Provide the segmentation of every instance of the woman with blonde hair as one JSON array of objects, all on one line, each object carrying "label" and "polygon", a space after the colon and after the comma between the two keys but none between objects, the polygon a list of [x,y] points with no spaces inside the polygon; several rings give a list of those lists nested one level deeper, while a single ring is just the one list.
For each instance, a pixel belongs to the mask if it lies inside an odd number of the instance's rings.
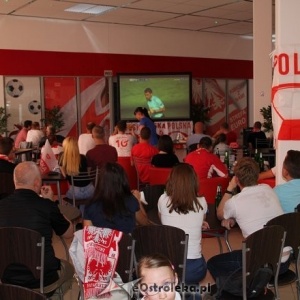
[{"label": "woman with blonde hair", "polygon": [[[74,191],[76,199],[84,199],[91,198],[94,192],[94,188],[93,183],[89,180],[76,180],[76,176],[88,171],[87,160],[85,156],[80,154],[79,151],[78,142],[76,138],[72,137],[66,137],[63,142],[63,152],[60,157],[59,162],[61,172],[67,179],[70,185],[71,183],[71,176],[74,176]],[[70,187],[66,194],[67,197],[73,199],[73,189]]]},{"label": "woman with blonde hair", "polygon": [[185,283],[190,284],[198,284],[205,277],[207,269],[205,260],[201,252],[201,247],[202,229],[209,228],[208,224],[204,221],[207,210],[207,204],[205,198],[198,196],[199,182],[197,175],[194,170],[189,164],[181,163],[173,167],[166,185],[166,192],[159,198],[158,205],[159,214],[162,224],[172,226],[183,229],[189,236]]}]

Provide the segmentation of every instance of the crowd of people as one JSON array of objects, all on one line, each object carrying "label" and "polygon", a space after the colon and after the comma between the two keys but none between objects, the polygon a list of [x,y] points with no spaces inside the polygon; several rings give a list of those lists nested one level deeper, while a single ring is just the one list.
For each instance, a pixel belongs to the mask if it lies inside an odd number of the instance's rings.
[{"label": "crowd of people", "polygon": [[[197,284],[205,278],[208,269],[214,279],[223,276],[228,276],[242,266],[242,255],[240,250],[218,255],[206,261],[201,250],[202,229],[209,229],[209,224],[204,220],[208,210],[206,199],[198,194],[200,178],[225,177],[230,176],[228,168],[220,158],[226,152],[230,153],[230,144],[237,141],[236,133],[230,131],[227,123],[222,124],[213,138],[204,133],[202,122],[195,122],[194,133],[186,141],[188,152],[183,163],[176,157],[172,138],[168,135],[157,136],[155,125],[146,108],[137,107],[133,114],[139,122],[138,135],[122,120],[117,123],[111,137],[106,137],[103,127],[91,122],[87,123],[86,132],[81,134],[79,138],[59,136],[52,125],[47,125],[45,135],[37,122],[25,121],[24,126],[14,140],[7,137],[0,138],[0,171],[14,174],[15,192],[11,195],[5,196],[0,202],[0,223],[1,227],[14,226],[24,227],[39,231],[46,238],[45,283],[49,284],[57,279],[60,262],[55,256],[51,241],[53,229],[57,235],[68,237],[73,236],[73,224],[59,211],[50,187],[42,185],[41,175],[37,164],[33,162],[23,162],[14,165],[14,150],[23,142],[31,142],[34,147],[41,147],[48,141],[53,146],[58,145],[62,147],[57,158],[60,171],[71,185],[71,176],[74,176],[74,188],[67,190],[66,197],[71,198],[74,191],[76,199],[89,199],[82,212],[82,221],[84,226],[104,227],[132,234],[137,225],[153,225],[144,208],[142,196],[139,190],[130,188],[126,171],[118,162],[118,157],[128,157],[136,168],[141,183],[147,184],[149,180],[149,167],[170,168],[170,174],[166,184],[165,192],[160,196],[157,206],[159,218],[162,224],[181,228],[189,235],[185,284]],[[261,173],[257,164],[250,156],[239,159],[234,167],[234,174],[217,209],[217,216],[229,231],[237,222],[244,238],[263,227],[271,219],[284,213],[293,212],[300,200],[300,151],[290,149],[286,154],[281,173],[286,182],[273,188],[267,185],[258,183],[259,177],[276,176],[275,171],[269,171],[267,176]],[[178,279],[171,262],[165,256],[154,254],[141,259],[137,271],[141,279],[141,283],[157,283],[162,285],[160,276],[166,276],[177,284]],[[15,283],[32,288],[39,285],[23,267],[13,266],[4,274],[3,282]],[[251,148],[258,146],[256,140],[263,136],[260,122],[255,122],[252,133],[247,140]],[[76,176],[99,168],[99,175],[96,182],[76,180]],[[174,291],[170,291],[168,299],[180,299],[180,295]],[[144,299],[150,299],[147,291],[142,291]],[[288,268],[288,264],[281,267],[281,273]]]}]

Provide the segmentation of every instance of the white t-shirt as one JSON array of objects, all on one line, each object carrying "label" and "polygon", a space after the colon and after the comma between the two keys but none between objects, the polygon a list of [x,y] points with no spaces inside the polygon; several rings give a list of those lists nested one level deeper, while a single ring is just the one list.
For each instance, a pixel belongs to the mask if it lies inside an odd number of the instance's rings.
[{"label": "white t-shirt", "polygon": [[241,192],[230,199],[225,203],[224,210],[224,219],[234,218],[237,222],[241,229],[244,238],[256,231],[262,229],[267,222],[277,216],[283,214],[283,211],[280,204],[278,197],[270,186],[265,184],[261,184],[257,185],[243,188]]},{"label": "white t-shirt", "polygon": [[203,210],[201,209],[197,212],[190,211],[188,214],[179,214],[173,210],[170,214],[168,206],[170,199],[165,192],[159,199],[158,204],[158,210],[161,215],[161,221],[163,225],[168,225],[176,227],[184,230],[186,234],[189,234],[188,250],[187,259],[194,259],[201,258],[202,254],[201,253],[202,224],[204,219],[204,215],[206,214],[207,210],[207,205],[206,201],[204,197],[198,197],[198,200],[203,208]]},{"label": "white t-shirt", "polygon": [[94,148],[95,146],[95,142],[93,138],[91,133],[84,133],[79,136],[78,143],[79,150],[80,154],[85,155],[86,155],[87,151]]},{"label": "white t-shirt", "polygon": [[108,141],[109,145],[110,145],[116,148],[117,152],[119,157],[130,157],[131,155],[131,149],[134,144],[136,144],[136,141],[135,137],[129,134],[115,134],[117,135],[112,135],[110,136]]},{"label": "white t-shirt", "polygon": [[41,130],[35,129],[30,129],[27,134],[26,141],[27,142],[32,142],[33,147],[38,147],[41,139],[44,135],[44,134]]}]

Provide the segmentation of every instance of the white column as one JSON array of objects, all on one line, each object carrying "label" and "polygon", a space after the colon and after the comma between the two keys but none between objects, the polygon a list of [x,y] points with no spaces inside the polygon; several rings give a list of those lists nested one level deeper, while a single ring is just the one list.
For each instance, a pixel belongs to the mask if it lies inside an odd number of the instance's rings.
[{"label": "white column", "polygon": [[253,68],[254,66],[253,73],[253,104],[249,103],[249,107],[253,109],[253,120],[249,119],[251,127],[255,121],[263,121],[263,117],[260,113],[260,109],[271,104],[272,69],[272,62],[269,55],[272,51],[272,0],[254,0],[253,3]]}]

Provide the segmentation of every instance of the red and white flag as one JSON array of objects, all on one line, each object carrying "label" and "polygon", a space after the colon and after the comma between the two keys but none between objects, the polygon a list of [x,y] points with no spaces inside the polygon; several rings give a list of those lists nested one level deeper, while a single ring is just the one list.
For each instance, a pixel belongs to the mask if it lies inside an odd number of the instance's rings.
[{"label": "red and white flag", "polygon": [[45,144],[41,151],[40,169],[42,174],[46,174],[54,169],[58,166],[58,162],[54,154],[48,139],[47,139]]}]

